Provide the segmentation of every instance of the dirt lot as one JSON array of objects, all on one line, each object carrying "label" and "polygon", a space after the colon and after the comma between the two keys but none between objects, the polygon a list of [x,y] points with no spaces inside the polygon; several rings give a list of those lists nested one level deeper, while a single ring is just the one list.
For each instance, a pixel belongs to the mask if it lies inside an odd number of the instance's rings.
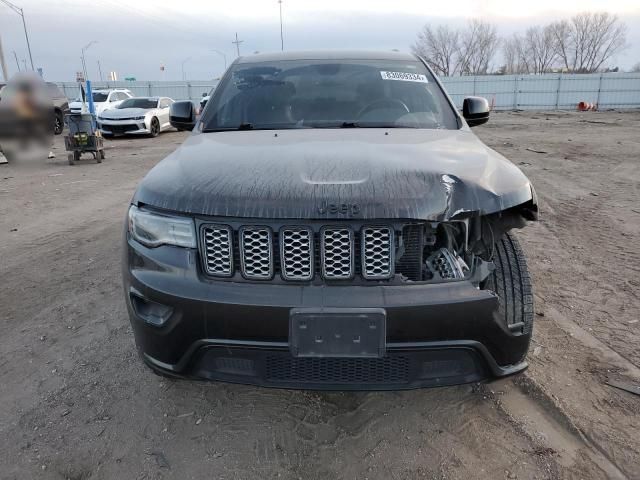
[{"label": "dirt lot", "polygon": [[0,477],[10,479],[197,478],[404,479],[423,478],[470,479],[640,478],[640,397],[605,385],[608,379],[640,383],[640,113],[582,113],[495,113],[490,123],[475,130],[488,144],[519,164],[535,184],[541,205],[541,221],[518,233],[528,254],[536,292],[536,323],[528,373],[519,377],[489,384],[396,393],[327,393],[271,390],[232,385],[166,381],[149,373],[137,358],[124,304],[120,276],[121,233],[126,208],[137,183],[149,168],[180,144],[186,133],[165,133],[157,139],[118,139],[108,142],[107,160],[101,166],[89,161],[73,167],[67,166],[61,137],[56,139],[56,159],[0,166],[0,326]]}]

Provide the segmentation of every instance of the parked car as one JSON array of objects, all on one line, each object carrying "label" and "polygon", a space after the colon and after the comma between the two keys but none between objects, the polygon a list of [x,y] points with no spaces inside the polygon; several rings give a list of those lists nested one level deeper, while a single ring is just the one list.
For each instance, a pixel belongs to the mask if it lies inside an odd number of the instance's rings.
[{"label": "parked car", "polygon": [[155,137],[161,132],[171,128],[169,120],[169,108],[174,102],[171,98],[163,97],[134,97],[125,100],[116,107],[104,111],[97,116],[98,127],[105,136],[128,134],[145,134]]},{"label": "parked car", "polygon": [[57,136],[62,133],[64,128],[64,116],[70,112],[68,100],[66,96],[55,83],[50,82],[46,82],[47,91],[53,103],[54,109],[54,132]]},{"label": "parked car", "polygon": [[210,95],[204,93],[199,103],[199,107],[198,114],[202,114],[207,103],[210,98]]},{"label": "parked car", "polygon": [[[128,89],[99,89],[92,91],[93,101],[96,115],[98,115],[105,110],[117,107],[123,101],[134,96]],[[69,105],[71,113],[80,113],[82,105],[82,100],[79,96]]]},{"label": "parked car", "polygon": [[470,129],[489,120],[489,104],[485,98],[467,97],[460,114],[423,58],[396,52],[304,52],[255,55],[236,59],[196,122],[192,102],[175,102],[170,111],[172,126],[194,130],[182,145],[148,172],[132,199],[126,228],[123,273],[127,305],[137,344],[146,364],[161,375],[227,381],[288,388],[337,389],[399,389],[467,383],[523,372],[533,325],[533,293],[525,258],[513,230],[537,218],[537,200],[532,184],[514,164],[482,143]]}]

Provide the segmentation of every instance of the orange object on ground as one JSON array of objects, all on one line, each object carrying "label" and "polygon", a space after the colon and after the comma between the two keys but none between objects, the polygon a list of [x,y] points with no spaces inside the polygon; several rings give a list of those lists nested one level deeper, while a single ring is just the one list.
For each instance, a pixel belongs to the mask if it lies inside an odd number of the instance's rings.
[{"label": "orange object on ground", "polygon": [[577,108],[580,111],[593,111],[597,110],[597,106],[596,104],[582,101],[578,103]]}]

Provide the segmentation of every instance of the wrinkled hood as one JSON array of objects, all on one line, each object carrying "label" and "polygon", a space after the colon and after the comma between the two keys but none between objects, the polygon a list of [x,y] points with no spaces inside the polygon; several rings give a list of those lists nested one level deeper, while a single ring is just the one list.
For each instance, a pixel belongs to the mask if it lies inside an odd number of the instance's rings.
[{"label": "wrinkled hood", "polygon": [[215,216],[316,219],[331,218],[398,218],[442,221],[467,213],[488,214],[526,202],[533,197],[529,181],[517,167],[481,142],[469,130],[379,129],[297,129],[276,131],[239,131],[197,134],[190,136],[183,145],[152,169],[140,184],[133,201],[172,211]]},{"label": "wrinkled hood", "polygon": [[124,109],[116,108],[104,110],[102,114],[103,118],[113,119],[128,118],[143,116],[151,109],[135,108],[122,108]]}]

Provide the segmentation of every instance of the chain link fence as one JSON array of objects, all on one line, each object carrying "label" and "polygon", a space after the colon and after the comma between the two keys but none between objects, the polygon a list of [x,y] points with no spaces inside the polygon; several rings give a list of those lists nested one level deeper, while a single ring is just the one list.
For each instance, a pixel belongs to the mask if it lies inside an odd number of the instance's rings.
[{"label": "chain link fence", "polygon": [[[465,96],[484,96],[489,100],[494,110],[509,110],[576,109],[577,104],[582,101],[595,104],[601,109],[613,109],[640,108],[640,73],[597,73],[593,74],[498,75],[445,77],[440,78],[449,94],[460,109]],[[127,88],[138,96],[165,96],[178,100],[199,101],[203,94],[207,94],[216,86],[217,81],[125,81],[121,82],[94,82],[92,88]],[[57,83],[70,100],[79,97],[79,85],[74,82]]]}]

